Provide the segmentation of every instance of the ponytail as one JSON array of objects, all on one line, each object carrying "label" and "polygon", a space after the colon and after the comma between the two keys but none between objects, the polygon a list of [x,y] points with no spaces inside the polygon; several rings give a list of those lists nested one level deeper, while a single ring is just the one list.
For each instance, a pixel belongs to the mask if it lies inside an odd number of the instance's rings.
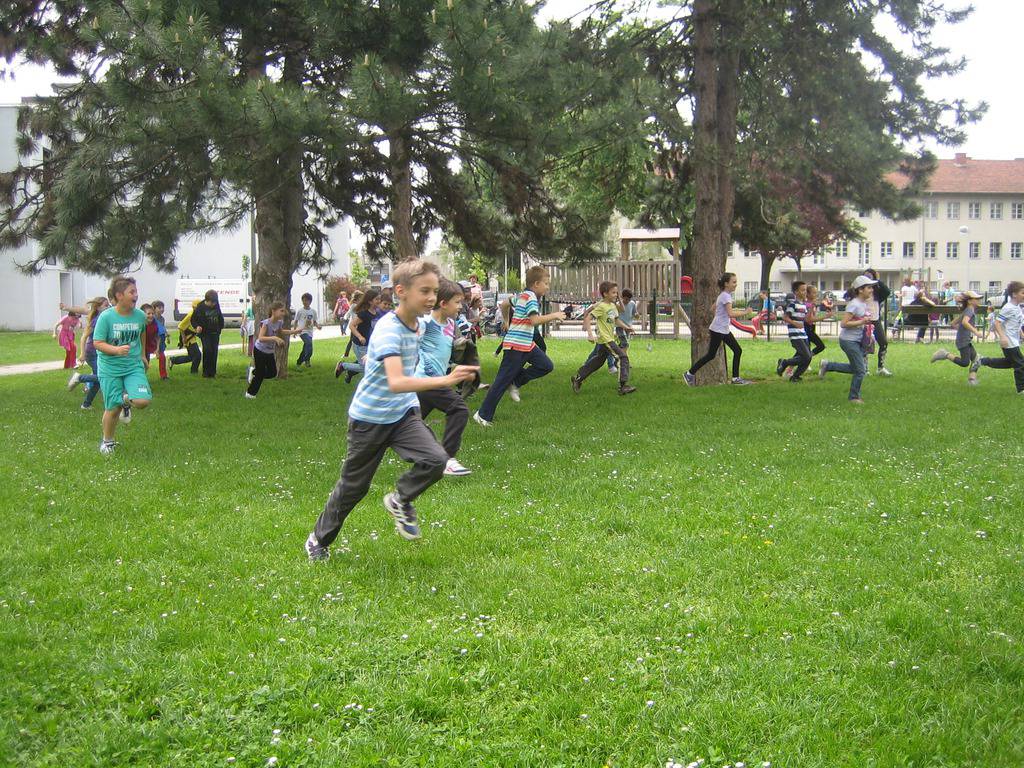
[{"label": "ponytail", "polygon": [[731,278],[735,276],[735,273],[730,272],[726,272],[718,279],[717,284],[720,289],[724,290],[725,286]]}]

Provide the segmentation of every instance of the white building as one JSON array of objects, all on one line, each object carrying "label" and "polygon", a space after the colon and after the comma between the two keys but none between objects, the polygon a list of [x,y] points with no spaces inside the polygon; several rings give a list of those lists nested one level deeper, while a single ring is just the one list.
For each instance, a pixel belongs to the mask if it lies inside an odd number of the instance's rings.
[{"label": "white building", "polygon": [[[926,281],[934,290],[948,281],[954,289],[999,295],[1010,280],[1024,280],[1024,157],[1013,160],[976,160],[959,153],[951,160],[940,160],[920,202],[925,212],[919,219],[896,223],[874,212],[854,212],[865,231],[863,241],[840,241],[826,251],[804,257],[801,273],[792,259],[777,261],[770,274],[772,292],[788,291],[791,282],[799,278],[824,290],[843,292],[855,276],[871,265],[892,288],[905,276]],[[760,278],[760,256],[734,246],[725,269],[737,273],[740,296],[756,296]]]},{"label": "white building", "polygon": [[[11,330],[49,330],[59,319],[58,304],[80,305],[93,297],[106,294],[109,279],[65,267],[58,263],[47,263],[37,275],[27,275],[17,267],[34,261],[38,245],[30,241],[17,250],[0,251],[0,328]],[[216,278],[239,279],[243,277],[243,257],[252,253],[251,222],[235,231],[201,239],[184,239],[178,243],[175,273],[159,272],[146,261],[131,273],[137,280],[141,301],[163,300],[170,316],[177,278]],[[16,147],[18,105],[0,105],[0,171],[9,171],[17,166],[19,159]],[[350,274],[349,251],[351,237],[350,224],[346,221],[329,232],[329,248],[334,260],[327,274]],[[307,291],[314,296],[313,306],[318,309],[322,318],[329,316],[331,307],[324,307],[322,278],[316,272],[308,274],[297,273],[294,278],[291,306],[301,306],[299,297]]]}]

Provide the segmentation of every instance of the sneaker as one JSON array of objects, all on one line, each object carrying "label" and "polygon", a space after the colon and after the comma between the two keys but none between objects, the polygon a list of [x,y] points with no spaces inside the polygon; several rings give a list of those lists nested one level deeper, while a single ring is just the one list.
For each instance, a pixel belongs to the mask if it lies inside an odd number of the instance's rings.
[{"label": "sneaker", "polygon": [[473,420],[481,426],[486,427],[493,427],[493,422],[486,420],[480,416],[479,410],[473,413]]},{"label": "sneaker", "polygon": [[860,398],[853,398],[849,400],[850,403],[856,405],[864,405],[864,400]]},{"label": "sneaker", "polygon": [[248,392],[244,392],[244,398],[252,400],[253,399],[257,399],[257,396],[252,394]]},{"label": "sneaker", "polygon": [[307,360],[305,363],[305,367],[307,368],[311,368],[311,362]]},{"label": "sneaker", "polygon": [[618,373],[618,368],[615,366],[611,366],[607,368],[608,372],[613,375],[617,375]]},{"label": "sneaker", "polygon": [[629,385],[621,385],[618,390],[619,395],[626,395],[634,393],[636,391],[636,387]]},{"label": "sneaker", "polygon": [[744,386],[753,384],[752,382],[741,377],[735,377],[731,379],[731,383],[735,385]]},{"label": "sneaker", "polygon": [[352,380],[356,374],[351,371],[346,371],[344,381],[346,384],[350,384]]},{"label": "sneaker", "polygon": [[976,358],[971,364],[969,371],[971,375],[974,375],[975,377],[981,366],[981,358]]},{"label": "sneaker", "polygon": [[251,384],[253,380],[254,376],[254,366],[250,366],[247,368],[246,381],[247,379],[247,384]]},{"label": "sneaker", "polygon": [[386,495],[383,500],[383,505],[395,520],[396,530],[401,537],[407,540],[415,540],[420,538],[421,534],[415,509],[410,503],[400,501],[398,494],[393,492]]},{"label": "sneaker", "polygon": [[477,387],[477,391],[487,390],[490,386],[490,384],[481,382]]},{"label": "sneaker", "polygon": [[102,455],[112,455],[115,451],[118,444],[114,441],[102,440],[99,447],[99,450]]},{"label": "sneaker", "polygon": [[72,373],[67,384],[68,391],[72,391],[80,382],[81,375],[77,371]]},{"label": "sneaker", "polygon": [[878,375],[885,377],[889,377],[893,376],[893,373],[885,367],[883,367],[878,369]]},{"label": "sneaker", "polygon": [[512,401],[513,402],[517,403],[521,402],[521,397],[519,388],[515,385],[509,385],[508,390],[509,396]]},{"label": "sneaker", "polygon": [[570,380],[572,389],[575,393],[579,393],[581,389],[582,383],[578,375],[573,375]]},{"label": "sneaker", "polygon": [[166,363],[167,361],[167,369],[169,370],[173,368],[175,364],[174,359],[169,357],[168,357]]},{"label": "sneaker", "polygon": [[339,378],[344,371],[343,364],[344,366],[344,360],[342,360],[337,363],[335,370],[335,378]]},{"label": "sneaker", "polygon": [[785,369],[786,368],[784,359],[780,359],[777,360],[776,372],[777,376],[782,376]]},{"label": "sneaker", "polygon": [[91,404],[87,405],[83,403],[80,407],[81,410],[86,411],[90,411],[92,407]]},{"label": "sneaker", "polygon": [[445,465],[444,476],[463,476],[471,474],[472,471],[464,466],[456,458],[450,458]]},{"label": "sneaker", "polygon": [[932,356],[930,361],[933,363],[940,361],[945,360],[949,358],[949,354],[948,350],[944,349],[938,349]]},{"label": "sneaker", "polygon": [[692,387],[696,385],[695,375],[686,370],[683,375],[684,382],[689,386]]},{"label": "sneaker", "polygon": [[820,379],[824,379],[827,374],[829,361],[825,359],[822,359],[819,364],[819,368],[818,375]]},{"label": "sneaker", "polygon": [[129,399],[126,392],[122,400],[122,409],[119,415],[119,421],[125,424],[129,424],[132,419],[132,413]]},{"label": "sneaker", "polygon": [[329,559],[330,555],[328,546],[321,546],[314,533],[311,532],[305,543],[305,549],[310,561],[323,561]]},{"label": "sneaker", "polygon": [[802,377],[795,377],[795,376],[789,378],[789,383],[794,384],[802,383],[803,380]]},{"label": "sneaker", "polygon": [[793,366],[787,366],[783,373],[783,379],[791,379],[794,371],[795,370]]},{"label": "sneaker", "polygon": [[968,384],[971,386],[976,386],[978,381],[977,374],[975,373],[969,373]]}]

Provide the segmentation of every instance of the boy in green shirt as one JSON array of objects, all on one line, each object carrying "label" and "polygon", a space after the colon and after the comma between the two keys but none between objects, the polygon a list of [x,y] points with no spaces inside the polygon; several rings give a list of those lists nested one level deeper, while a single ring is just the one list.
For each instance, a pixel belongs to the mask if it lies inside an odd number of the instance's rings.
[{"label": "boy in green shirt", "polygon": [[[619,288],[615,282],[605,281],[598,285],[602,300],[588,308],[583,315],[583,326],[589,341],[596,344],[594,351],[584,364],[571,379],[573,391],[578,393],[584,379],[594,372],[600,369],[608,357],[614,357],[617,363],[620,395],[626,395],[636,391],[635,387],[629,385],[630,363],[626,351],[617,343],[616,328],[622,329],[626,333],[633,333],[633,328],[620,320],[618,316],[617,303],[619,296]],[[597,321],[597,333],[596,338],[591,327],[591,318]]]},{"label": "boy in green shirt", "polygon": [[97,352],[99,381],[104,400],[104,411],[102,423],[103,437],[99,451],[105,455],[113,454],[116,445],[114,435],[118,420],[128,424],[131,420],[131,407],[145,408],[153,398],[147,376],[149,362],[145,354],[146,314],[137,308],[138,292],[134,278],[119,275],[112,280],[108,295],[113,304],[98,317],[93,335],[94,346]]}]

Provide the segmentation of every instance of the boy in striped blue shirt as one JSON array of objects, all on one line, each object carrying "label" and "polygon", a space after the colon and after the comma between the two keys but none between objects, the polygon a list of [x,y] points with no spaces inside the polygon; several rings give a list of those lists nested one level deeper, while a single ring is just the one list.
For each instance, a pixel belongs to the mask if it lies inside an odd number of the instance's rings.
[{"label": "boy in striped blue shirt", "polygon": [[544,351],[535,343],[535,328],[544,323],[565,318],[568,314],[562,310],[541,316],[538,298],[546,294],[550,281],[550,274],[544,267],[535,266],[528,269],[525,277],[526,289],[516,299],[509,325],[502,344],[503,356],[497,373],[480,408],[472,417],[480,426],[490,427],[498,404],[507,388],[514,403],[519,401],[519,388],[532,380],[545,376],[553,370],[554,365]]},{"label": "boy in striped blue shirt", "polygon": [[383,504],[394,520],[398,534],[409,540],[421,538],[413,501],[443,475],[448,457],[420,416],[418,392],[452,387],[472,378],[478,368],[471,366],[458,366],[445,376],[416,377],[420,340],[424,330],[423,316],[435,307],[440,275],[436,264],[412,259],[394,269],[393,279],[398,307],[377,321],[365,355],[365,372],[353,396],[348,413],[347,452],[339,479],[304,546],[311,561],[329,558],[329,547],[337,536],[346,517],[367,492],[374,474],[388,446],[414,466],[397,479],[395,491],[384,496]]}]

